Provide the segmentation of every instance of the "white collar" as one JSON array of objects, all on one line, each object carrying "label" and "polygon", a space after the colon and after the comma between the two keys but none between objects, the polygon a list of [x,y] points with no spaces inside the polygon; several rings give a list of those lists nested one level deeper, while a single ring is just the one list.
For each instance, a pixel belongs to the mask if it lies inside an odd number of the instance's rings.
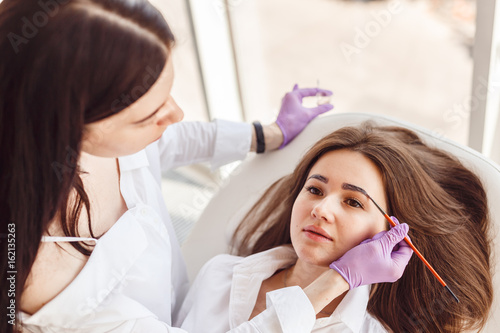
[{"label": "white collar", "polygon": [[126,171],[149,166],[149,162],[146,151],[145,149],[142,150],[136,153],[130,155],[119,157],[119,162],[121,172],[122,171]]}]

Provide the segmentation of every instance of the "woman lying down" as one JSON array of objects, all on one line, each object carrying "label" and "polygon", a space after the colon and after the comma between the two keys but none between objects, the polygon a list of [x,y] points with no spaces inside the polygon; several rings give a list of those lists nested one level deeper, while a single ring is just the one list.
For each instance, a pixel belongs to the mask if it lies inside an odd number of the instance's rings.
[{"label": "woman lying down", "polygon": [[[478,330],[485,324],[492,301],[493,293],[490,268],[490,241],[488,235],[489,222],[486,195],[479,179],[455,158],[422,142],[415,133],[400,127],[379,127],[368,123],[358,127],[345,127],[321,139],[306,153],[293,172],[274,183],[248,213],[234,234],[233,243],[237,256],[219,255],[207,263],[201,270],[181,309],[179,325],[189,332],[225,332],[252,318],[260,316],[265,323],[271,310],[280,321],[269,321],[269,332],[460,332],[470,329]],[[460,301],[456,302],[446,291],[403,240],[406,234],[448,284]],[[366,191],[399,224],[391,229],[384,217],[364,193],[356,188]]]}]

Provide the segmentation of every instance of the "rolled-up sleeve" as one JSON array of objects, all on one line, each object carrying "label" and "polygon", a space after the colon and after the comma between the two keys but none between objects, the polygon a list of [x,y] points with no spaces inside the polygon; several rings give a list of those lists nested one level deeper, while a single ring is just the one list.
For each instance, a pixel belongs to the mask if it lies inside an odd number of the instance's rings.
[{"label": "rolled-up sleeve", "polygon": [[214,169],[227,163],[245,158],[250,149],[252,132],[250,124],[234,122],[222,120],[216,120],[212,122],[183,122],[170,125],[164,133],[158,144],[161,162],[161,169],[166,170],[190,164],[205,162],[210,162],[212,168]]}]

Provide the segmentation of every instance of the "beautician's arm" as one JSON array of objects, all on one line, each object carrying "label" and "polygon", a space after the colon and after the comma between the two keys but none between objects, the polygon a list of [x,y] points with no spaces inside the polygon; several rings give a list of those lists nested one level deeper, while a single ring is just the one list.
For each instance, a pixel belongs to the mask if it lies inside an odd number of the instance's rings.
[{"label": "beautician's arm", "polygon": [[[265,151],[275,150],[279,148],[282,144],[284,140],[283,134],[277,123],[273,123],[269,125],[263,125],[263,131],[265,143]],[[257,148],[257,138],[255,128],[252,128],[252,135],[250,151],[255,152]]]},{"label": "beautician's arm", "polygon": [[[170,125],[166,130],[157,144],[160,158],[160,166],[163,171],[190,164],[205,162],[210,162],[213,169],[230,162],[243,159],[249,151],[257,151],[257,137],[255,131],[255,127],[247,123],[238,123],[221,120],[216,120],[210,123],[200,122],[183,122]],[[325,104],[312,108],[307,108],[302,105],[302,98],[319,94],[327,96],[332,94],[330,91],[316,88],[299,88],[295,86],[293,90],[285,95],[276,122],[262,127],[265,145],[265,151],[275,150],[284,146],[296,137],[307,125],[313,119],[318,115],[332,109],[333,105]]]}]

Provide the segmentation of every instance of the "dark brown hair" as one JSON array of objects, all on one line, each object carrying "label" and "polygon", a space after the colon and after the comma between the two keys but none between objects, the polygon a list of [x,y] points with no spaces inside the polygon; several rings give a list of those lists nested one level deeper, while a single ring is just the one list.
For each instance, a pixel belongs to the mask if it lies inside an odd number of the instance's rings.
[{"label": "dark brown hair", "polygon": [[[2,157],[0,164],[0,189],[1,243],[0,274],[3,286],[7,277],[7,271],[17,270],[15,285],[15,302],[20,305],[20,298],[40,244],[42,234],[47,231],[50,222],[56,218],[60,219],[65,236],[78,236],[77,221],[83,208],[90,212],[89,201],[80,178],[77,164],[85,125],[107,117],[121,111],[144,95],[158,78],[166,62],[174,43],[172,32],[158,10],[145,0],[4,0],[0,5],[0,124],[0,145]],[[7,245],[12,224],[15,226],[15,268],[8,268]],[[5,310],[13,299],[7,288],[1,287],[0,307]],[[0,332],[9,332],[15,329],[2,314]],[[81,253],[88,255],[92,252],[86,243],[71,243]]]},{"label": "dark brown hair", "polygon": [[492,301],[493,293],[490,257],[489,219],[486,194],[479,178],[450,154],[428,146],[412,131],[398,127],[378,127],[368,122],[358,127],[346,127],[334,132],[320,140],[308,151],[291,174],[280,179],[271,186],[245,217],[233,236],[233,246],[240,255],[252,254],[285,244],[290,244],[290,220],[293,203],[304,185],[309,171],[319,158],[327,152],[342,149],[359,152],[376,164],[382,173],[388,204],[388,213],[410,225],[409,235],[415,245],[439,273],[459,298],[461,303],[456,302],[437,281],[416,255],[412,257],[401,279],[394,283],[382,283],[373,286],[367,310],[392,332],[459,332],[469,329],[480,329],[486,322]]}]

